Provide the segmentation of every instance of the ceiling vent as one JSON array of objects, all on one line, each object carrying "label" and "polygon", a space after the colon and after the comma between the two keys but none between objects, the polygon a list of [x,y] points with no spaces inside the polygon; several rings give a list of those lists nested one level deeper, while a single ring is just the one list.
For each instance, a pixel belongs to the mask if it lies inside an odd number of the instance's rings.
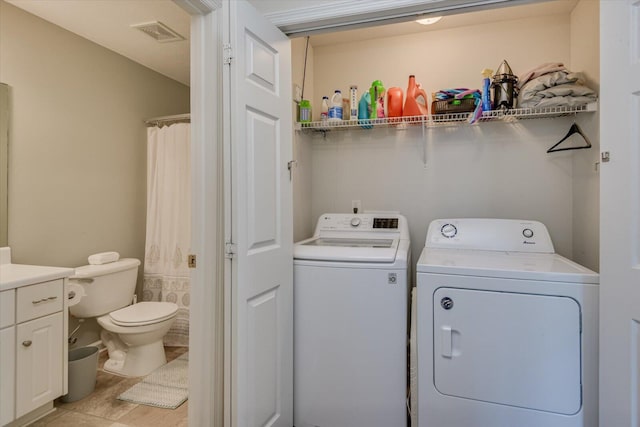
[{"label": "ceiling vent", "polygon": [[155,21],[156,22],[151,22],[132,25],[130,26],[139,30],[151,37],[155,40],[161,43],[180,41],[185,40],[185,38],[161,22]]}]

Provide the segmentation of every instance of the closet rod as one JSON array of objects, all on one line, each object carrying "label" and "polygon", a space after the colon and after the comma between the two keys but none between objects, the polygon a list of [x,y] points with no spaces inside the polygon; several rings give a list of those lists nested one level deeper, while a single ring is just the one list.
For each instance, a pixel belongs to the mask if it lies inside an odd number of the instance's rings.
[{"label": "closet rod", "polygon": [[175,115],[169,116],[165,116],[147,119],[143,122],[148,126],[162,126],[180,122],[190,122],[190,112],[185,114]]}]

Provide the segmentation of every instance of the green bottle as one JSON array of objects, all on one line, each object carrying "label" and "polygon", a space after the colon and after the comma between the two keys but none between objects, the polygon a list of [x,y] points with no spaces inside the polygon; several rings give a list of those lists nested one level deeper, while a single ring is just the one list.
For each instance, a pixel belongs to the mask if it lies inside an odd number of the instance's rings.
[{"label": "green bottle", "polygon": [[375,80],[372,84],[369,92],[371,100],[371,104],[370,119],[385,118],[384,107],[384,101],[385,89],[382,82],[379,80]]},{"label": "green bottle", "polygon": [[309,100],[301,100],[299,104],[299,122],[304,123],[312,122],[311,121],[311,105]]}]

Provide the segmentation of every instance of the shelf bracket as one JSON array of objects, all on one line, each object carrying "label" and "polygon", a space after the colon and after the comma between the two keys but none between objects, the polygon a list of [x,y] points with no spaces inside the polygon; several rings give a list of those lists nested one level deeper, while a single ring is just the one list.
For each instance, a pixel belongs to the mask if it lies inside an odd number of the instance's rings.
[{"label": "shelf bracket", "polygon": [[423,165],[425,169],[427,166],[427,140],[426,133],[427,125],[426,120],[422,120],[422,137],[423,145],[422,143],[423,155]]}]

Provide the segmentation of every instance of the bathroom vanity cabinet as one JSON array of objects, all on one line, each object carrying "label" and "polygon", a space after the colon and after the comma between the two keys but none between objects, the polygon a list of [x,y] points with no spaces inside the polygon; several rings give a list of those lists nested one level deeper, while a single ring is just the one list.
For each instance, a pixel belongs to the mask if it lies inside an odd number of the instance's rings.
[{"label": "bathroom vanity cabinet", "polygon": [[15,406],[16,418],[20,417],[63,394],[63,385],[65,373],[63,362],[65,349],[63,331],[63,279],[18,288],[16,294],[16,315],[17,319],[16,332],[16,402]]},{"label": "bathroom vanity cabinet", "polygon": [[22,425],[36,419],[53,410],[53,400],[67,393],[68,332],[67,317],[68,308],[65,299],[66,278],[73,273],[73,269],[7,264],[1,264],[0,269],[0,311],[0,426]]}]

